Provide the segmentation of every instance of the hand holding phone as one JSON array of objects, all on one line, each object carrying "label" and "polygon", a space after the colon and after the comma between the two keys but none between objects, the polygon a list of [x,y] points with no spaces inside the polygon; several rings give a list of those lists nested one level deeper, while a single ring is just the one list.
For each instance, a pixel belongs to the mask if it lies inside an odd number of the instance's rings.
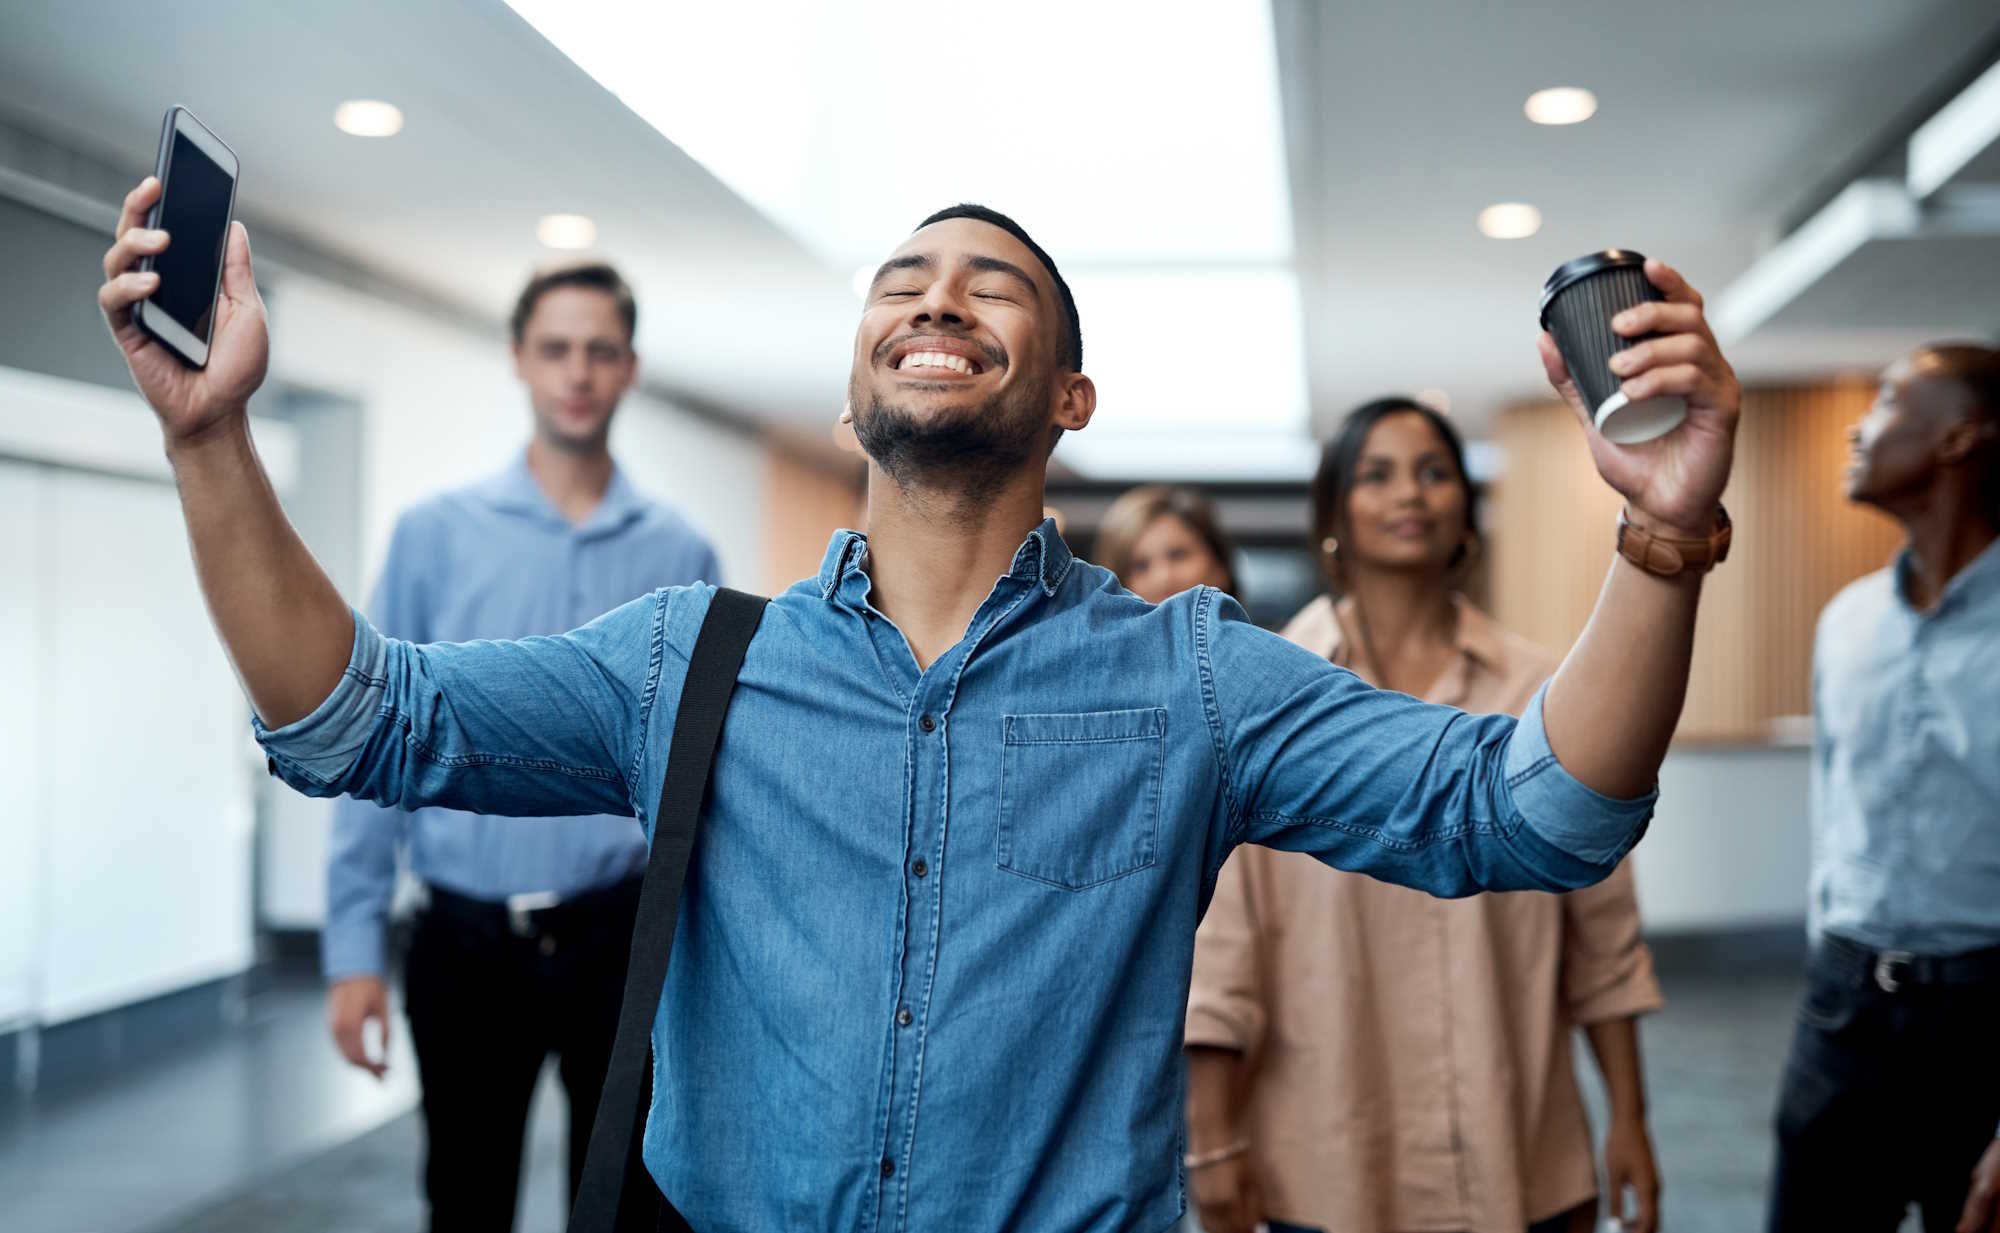
[{"label": "hand holding phone", "polygon": [[[170,109],[162,139],[161,164],[188,194],[189,205],[209,208],[182,210],[162,176],[150,176],[125,197],[113,244],[104,257],[99,303],[139,388],[160,416],[170,442],[196,437],[231,415],[240,416],[265,374],[269,354],[263,309],[253,280],[247,235],[241,225],[229,220],[236,166],[233,153],[227,158],[228,190],[217,219],[214,192],[200,193],[201,175],[179,161],[194,118],[182,108]],[[177,250],[187,261],[167,261]],[[225,166],[210,159],[210,167],[220,172]]]}]

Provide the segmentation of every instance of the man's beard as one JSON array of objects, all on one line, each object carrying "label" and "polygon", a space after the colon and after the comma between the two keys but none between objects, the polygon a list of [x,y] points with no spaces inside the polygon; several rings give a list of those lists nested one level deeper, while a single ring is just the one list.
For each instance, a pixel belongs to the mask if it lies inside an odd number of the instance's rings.
[{"label": "man's beard", "polygon": [[1050,428],[1044,417],[1050,393],[1047,381],[1000,393],[972,407],[955,407],[924,417],[886,401],[879,392],[871,393],[865,408],[857,407],[853,426],[861,448],[898,487],[907,491],[923,489],[958,502],[980,502],[994,494],[1027,463],[1047,456]]}]

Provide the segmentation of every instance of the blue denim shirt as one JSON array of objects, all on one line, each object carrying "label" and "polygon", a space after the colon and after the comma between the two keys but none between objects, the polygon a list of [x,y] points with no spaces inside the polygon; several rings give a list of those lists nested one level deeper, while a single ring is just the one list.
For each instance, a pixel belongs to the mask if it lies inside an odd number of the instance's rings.
[{"label": "blue denim shirt", "polygon": [[1956,574],[1929,612],[1918,612],[1905,597],[1909,556],[1848,586],[1828,604],[1819,621],[1814,653],[1815,740],[1812,781],[1813,858],[1809,912],[1812,932],[1828,931],[1870,947],[1941,955],[2000,945],[2000,541]]},{"label": "blue denim shirt", "polygon": [[[664,1191],[701,1230],[1167,1230],[1183,1212],[1181,1037],[1195,930],[1225,856],[1242,841],[1311,852],[1332,864],[1451,896],[1489,888],[1571,889],[1604,877],[1642,833],[1653,798],[1617,803],[1583,788],[1550,754],[1537,697],[1523,717],[1473,716],[1381,690],[1248,622],[1233,601],[1205,587],[1150,606],[1072,555],[1049,522],[1030,535],[957,644],[922,671],[896,626],[871,605],[864,536],[837,533],[819,573],[774,600],[747,655],[721,741],[654,1038],[656,1077],[644,1156]],[[303,790],[496,812],[630,811],[651,826],[685,667],[712,589],[667,589],[562,637],[427,648],[386,640],[358,619],[352,660],[339,687],[311,716],[261,737],[283,778]]]},{"label": "blue denim shirt", "polygon": [[[508,468],[472,486],[421,502],[398,519],[373,604],[375,624],[392,636],[422,643],[562,633],[661,586],[723,581],[711,545],[680,513],[641,494],[616,467],[600,504],[583,523],[573,525],[552,505],[528,470],[524,451]],[[436,807],[405,811],[350,798],[336,806],[329,841],[326,924],[322,934],[322,964],[328,980],[382,972],[386,915],[395,883],[398,845],[406,846],[411,871],[422,881],[475,898],[498,901],[518,893],[548,891],[566,897],[638,876],[645,869],[646,840],[629,816],[597,816],[530,823]]]}]

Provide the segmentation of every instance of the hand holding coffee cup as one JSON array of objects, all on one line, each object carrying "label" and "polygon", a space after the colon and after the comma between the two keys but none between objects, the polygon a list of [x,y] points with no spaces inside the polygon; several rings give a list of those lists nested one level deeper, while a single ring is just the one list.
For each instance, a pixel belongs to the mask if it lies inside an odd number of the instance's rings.
[{"label": "hand holding coffee cup", "polygon": [[1697,537],[1709,533],[1730,469],[1742,391],[1731,368],[1722,355],[1704,318],[1701,296],[1665,263],[1623,250],[1610,250],[1562,266],[1545,286],[1539,347],[1548,379],[1583,422],[1594,464],[1607,483],[1625,497],[1633,520]]}]

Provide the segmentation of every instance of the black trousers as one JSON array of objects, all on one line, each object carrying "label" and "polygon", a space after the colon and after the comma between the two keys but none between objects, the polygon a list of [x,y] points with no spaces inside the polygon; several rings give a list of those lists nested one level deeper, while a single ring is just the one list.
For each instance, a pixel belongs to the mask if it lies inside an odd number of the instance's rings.
[{"label": "black trousers", "polygon": [[[433,891],[432,903],[415,922],[406,964],[406,1006],[421,1083],[427,1148],[422,1180],[429,1203],[431,1233],[506,1233],[514,1226],[528,1108],[547,1055],[556,1054],[569,1108],[568,1195],[576,1190],[612,1047],[640,884],[634,879],[513,921],[504,906]],[[635,1169],[626,1186],[656,1195],[651,1180]],[[632,1227],[652,1233],[655,1215],[647,1210]]]},{"label": "black trousers", "polygon": [[1815,949],[1782,1086],[1776,1121],[1777,1155],[1767,1223],[1771,1232],[1893,1233],[1913,1203],[1920,1207],[1926,1233],[1952,1230],[1960,1214],[1973,1168],[2000,1124],[2000,950],[1943,961],[1889,959],[1832,936]]}]

